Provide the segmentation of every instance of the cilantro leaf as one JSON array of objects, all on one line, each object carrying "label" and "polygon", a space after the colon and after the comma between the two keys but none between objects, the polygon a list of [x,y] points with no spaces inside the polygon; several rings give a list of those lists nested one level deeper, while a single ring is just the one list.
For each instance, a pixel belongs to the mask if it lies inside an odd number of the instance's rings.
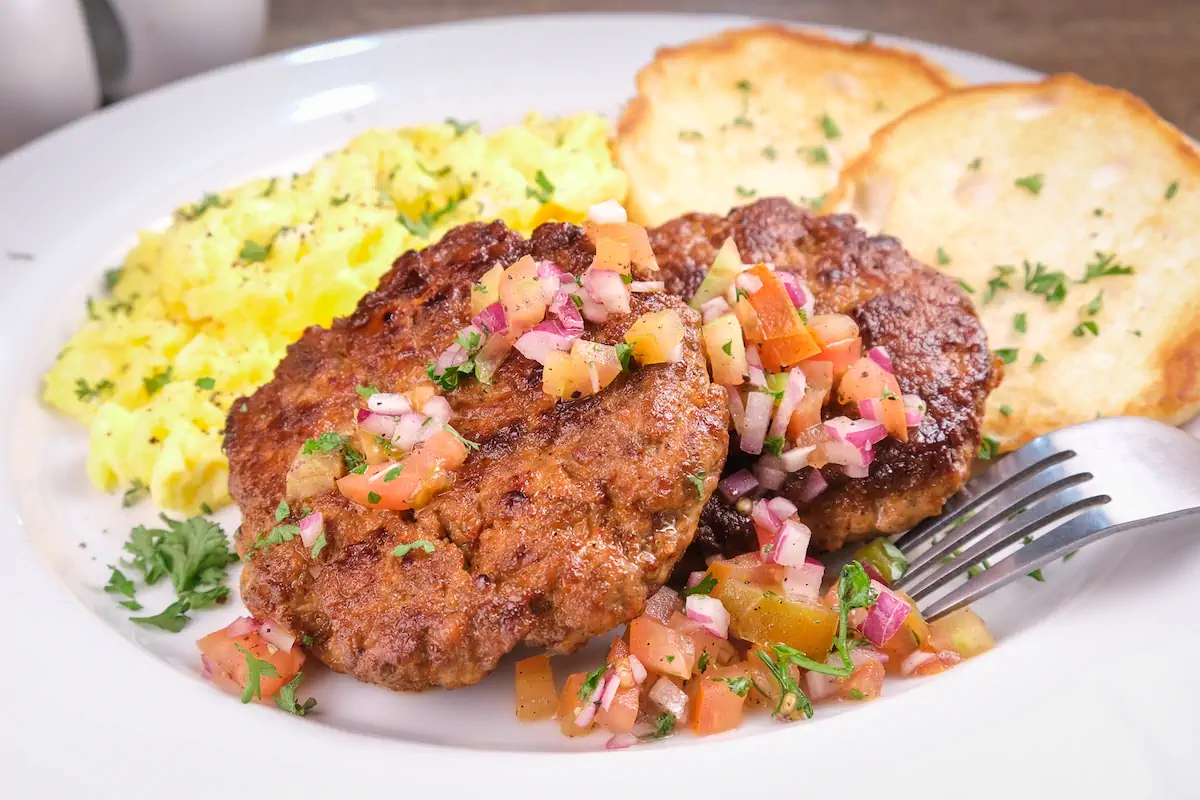
[{"label": "cilantro leaf", "polygon": [[185,614],[190,608],[190,601],[186,599],[181,599],[169,605],[164,611],[157,615],[146,617],[131,617],[130,621],[143,625],[156,627],[174,633],[180,632],[190,619]]},{"label": "cilantro leaf", "polygon": [[386,472],[383,481],[385,484],[394,480],[404,471],[404,465],[400,463],[400,465],[393,467]]},{"label": "cilantro leaf", "polygon": [[746,677],[735,677],[733,678],[716,678],[715,681],[726,683],[731,691],[739,697],[745,697],[750,689],[751,683],[750,679]]},{"label": "cilantro leaf", "polygon": [[322,434],[316,439],[307,439],[302,446],[301,453],[305,455],[312,454],[317,452],[326,453],[342,448],[349,438],[337,433],[330,432]]},{"label": "cilantro leaf", "polygon": [[135,587],[132,581],[127,578],[121,571],[114,566],[108,565],[109,569],[112,571],[108,583],[104,588],[105,592],[117,594],[133,599],[135,595]]},{"label": "cilantro leaf", "polygon": [[92,386],[84,379],[81,378],[76,380],[75,396],[81,401],[88,402],[99,398],[103,395],[110,394],[115,390],[115,384],[105,378]]},{"label": "cilantro leaf", "polygon": [[330,203],[331,207],[338,207],[349,201],[350,197],[350,193],[346,193],[340,196],[330,197]]},{"label": "cilantro leaf", "polygon": [[194,382],[194,385],[201,390],[209,391],[215,389],[215,379],[206,376],[198,379]]},{"label": "cilantro leaf", "polygon": [[839,627],[834,643],[837,649],[841,653],[844,666],[848,668],[852,666],[846,641],[848,629],[848,616],[850,611],[859,608],[868,608],[876,603],[876,593],[870,584],[870,578],[859,562],[851,561],[842,568],[837,587],[839,610]]},{"label": "cilantro leaf", "polygon": [[757,189],[749,188],[739,185],[735,187],[735,191],[740,197],[751,198],[757,195]]},{"label": "cilantro leaf", "polygon": [[1118,275],[1125,275],[1134,273],[1133,267],[1115,263],[1116,253],[1105,253],[1097,251],[1095,255],[1095,260],[1085,265],[1085,275],[1075,283],[1086,283],[1096,278]]},{"label": "cilantro leaf", "polygon": [[1007,278],[1015,271],[1014,267],[1006,265],[999,265],[995,267],[995,274],[987,281],[987,289],[984,294],[983,299],[983,303],[989,303],[1001,289],[1010,289],[1011,285],[1008,282]]},{"label": "cilantro leaf", "polygon": [[732,346],[732,339],[723,344],[721,348],[726,355],[731,356]]},{"label": "cilantro leaf", "polygon": [[811,148],[801,148],[799,152],[805,154],[810,164],[817,165],[829,164],[830,160],[827,148],[823,145],[819,145]]},{"label": "cilantro leaf", "polygon": [[710,573],[706,573],[700,581],[693,587],[686,588],[680,592],[680,597],[685,598],[692,595],[709,595],[716,586],[719,581]]},{"label": "cilantro leaf", "polygon": [[1002,348],[994,351],[994,354],[1005,364],[1011,364],[1017,360],[1019,353],[1019,348]]},{"label": "cilantro leaf", "polygon": [[1013,326],[1015,330],[1021,333],[1025,333],[1027,329],[1027,316],[1025,312],[1014,314],[1013,321]]},{"label": "cilantro leaf", "polygon": [[360,385],[355,387],[356,392],[365,399],[368,399],[374,395],[380,393],[379,389],[373,385],[368,385],[366,386]]},{"label": "cilantro leaf", "polygon": [[601,680],[610,666],[606,663],[587,674],[577,694],[578,699],[587,702],[599,686]]},{"label": "cilantro leaf", "polygon": [[235,644],[235,648],[245,656],[247,667],[247,674],[246,683],[241,696],[242,703],[247,704],[256,696],[262,700],[261,677],[279,677],[277,670],[272,663],[258,658],[240,644]]},{"label": "cilantro leaf", "polygon": [[1177,194],[1179,186],[1179,181],[1177,180],[1171,183],[1165,191],[1164,198],[1166,201],[1170,201]]},{"label": "cilantro leaf", "polygon": [[544,204],[549,203],[555,190],[555,186],[548,178],[542,170],[538,169],[535,175],[535,181],[537,188],[530,186],[526,187],[526,196],[536,199],[539,203]]},{"label": "cilantro leaf", "polygon": [[460,121],[448,116],[444,122],[452,127],[456,138],[463,136],[464,134],[473,130],[478,132],[480,126],[478,121]]},{"label": "cilantro leaf", "polygon": [[702,651],[697,663],[697,671],[703,674],[706,670],[710,660],[709,655],[707,651]]},{"label": "cilantro leaf", "polygon": [[665,738],[673,733],[676,725],[677,720],[673,713],[665,711],[655,719],[655,731],[648,735],[652,738],[657,739]]},{"label": "cilantro leaf", "polygon": [[111,293],[120,281],[123,274],[123,268],[118,267],[105,271],[103,281],[106,292]]},{"label": "cilantro leaf", "polygon": [[628,372],[631,368],[631,364],[633,356],[633,347],[625,342],[620,342],[615,345],[616,354],[622,370]]},{"label": "cilantro leaf", "polygon": [[275,545],[289,542],[301,533],[298,525],[277,525],[269,531],[266,535],[259,538],[255,544],[255,549],[268,549]]},{"label": "cilantro leaf", "polygon": [[1043,188],[1045,182],[1043,173],[1037,173],[1020,178],[1014,181],[1015,186],[1025,189],[1034,195],[1039,195]]},{"label": "cilantro leaf", "polygon": [[947,265],[951,263],[951,259],[943,247],[939,246],[937,249],[936,254],[937,261],[939,265]]},{"label": "cilantro leaf", "polygon": [[413,550],[420,550],[428,554],[434,553],[436,549],[436,544],[424,539],[419,539],[411,543],[402,544],[395,547],[393,551],[393,555],[399,558],[404,558],[407,554]]},{"label": "cilantro leaf", "polygon": [[451,426],[448,424],[444,424],[444,429],[451,434],[470,451],[479,450],[481,446],[479,443],[465,438]]},{"label": "cilantro leaf", "polygon": [[256,263],[265,261],[270,255],[272,243],[263,245],[248,239],[244,241],[243,246],[239,253],[239,258],[247,262]]},{"label": "cilantro leaf", "polygon": [[310,697],[302,704],[297,701],[296,692],[305,674],[301,670],[290,682],[281,687],[274,699],[276,706],[289,713],[298,716],[304,716],[312,710],[317,704],[315,698]]},{"label": "cilantro leaf", "polygon": [[1072,336],[1081,338],[1085,336],[1090,332],[1092,336],[1098,336],[1098,326],[1096,322],[1091,320],[1080,322],[1072,331]]},{"label": "cilantro leaf", "polygon": [[1063,272],[1059,271],[1050,272],[1045,265],[1039,262],[1032,266],[1026,260],[1023,264],[1024,280],[1024,287],[1026,291],[1043,296],[1047,304],[1060,302],[1065,298],[1067,278]]},{"label": "cilantro leaf", "polygon": [[148,395],[153,395],[162,389],[173,380],[173,367],[168,365],[165,371],[157,371],[148,378],[143,378],[143,385]]},{"label": "cilantro leaf", "polygon": [[278,522],[287,518],[292,513],[286,500],[281,500],[274,513],[275,520]]},{"label": "cilantro leaf", "polygon": [[311,552],[311,557],[315,560],[319,554],[327,545],[326,536],[324,530],[321,530],[314,542]]},{"label": "cilantro leaf", "polygon": [[695,473],[687,476],[687,480],[693,485],[697,493],[698,497],[703,497],[704,483],[707,474],[705,470],[700,470]]},{"label": "cilantro leaf", "polygon": [[197,219],[205,213],[209,208],[223,208],[228,206],[230,202],[222,202],[222,198],[218,195],[214,194],[205,194],[200,203],[192,205],[185,210],[181,209],[177,214],[182,218],[189,221]]},{"label": "cilantro leaf", "polygon": [[343,444],[343,459],[345,467],[349,472],[361,474],[365,472],[367,465],[365,457],[357,450],[348,444]]},{"label": "cilantro leaf", "polygon": [[760,649],[755,651],[757,656],[766,666],[780,687],[780,699],[773,713],[777,717],[796,719],[802,715],[811,719],[813,712],[811,702],[796,682],[792,679],[785,666],[778,664],[768,651]]},{"label": "cilantro leaf", "polygon": [[764,449],[776,457],[781,456],[784,447],[786,443],[786,439],[782,436],[772,436],[765,439],[763,445]]},{"label": "cilantro leaf", "polygon": [[985,435],[982,438],[978,453],[978,458],[985,460],[989,460],[995,457],[999,454],[999,442],[995,438]]},{"label": "cilantro leaf", "polygon": [[834,120],[826,113],[819,118],[819,123],[826,138],[830,140],[838,139],[841,135],[840,129]]}]

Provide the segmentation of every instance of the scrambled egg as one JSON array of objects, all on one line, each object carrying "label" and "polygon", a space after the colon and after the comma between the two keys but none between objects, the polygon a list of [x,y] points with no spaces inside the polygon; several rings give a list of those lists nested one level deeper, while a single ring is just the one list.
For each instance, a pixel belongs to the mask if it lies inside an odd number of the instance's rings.
[{"label": "scrambled egg", "polygon": [[147,491],[158,506],[191,514],[228,503],[228,464],[221,450],[224,419],[235,401],[270,380],[287,347],[309,325],[328,326],[334,318],[348,314],[401,253],[436,240],[450,228],[474,220],[499,219],[525,234],[547,219],[581,222],[590,204],[626,198],[627,178],[611,163],[608,122],[590,113],[548,122],[532,113],[522,124],[484,136],[476,126],[453,122],[391,131],[373,129],[299,175],[251,181],[178,210],[167,230],[143,232],[121,268],[105,275],[110,297],[88,303],[88,320],[70,340],[45,378],[45,402],[90,426],[88,475],[103,490],[125,489],[130,500]]}]

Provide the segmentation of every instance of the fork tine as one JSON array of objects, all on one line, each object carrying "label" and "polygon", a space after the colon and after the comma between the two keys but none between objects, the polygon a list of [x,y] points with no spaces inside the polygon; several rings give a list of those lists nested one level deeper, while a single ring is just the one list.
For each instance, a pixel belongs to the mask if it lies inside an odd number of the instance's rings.
[{"label": "fork tine", "polygon": [[1017,485],[1010,484],[992,496],[992,502],[969,517],[961,517],[961,524],[948,530],[944,537],[911,559],[908,570],[902,578],[895,583],[897,587],[910,592],[909,586],[923,583],[932,569],[936,570],[939,560],[1002,523],[1009,517],[1057,492],[1092,478],[1090,474],[1071,475],[1061,466],[1054,466]]},{"label": "fork tine", "polygon": [[1033,542],[1019,549],[1013,554],[982,572],[932,603],[917,605],[926,619],[933,620],[973,603],[981,598],[1036,569],[1040,568],[1069,553],[1120,530],[1127,526],[1111,525],[1102,508],[1094,508],[1048,531]]},{"label": "fork tine", "polygon": [[915,599],[929,594],[972,565],[977,564],[1014,543],[1056,524],[1081,511],[1109,502],[1106,496],[1088,496],[1080,489],[1059,489],[1019,516],[1007,519],[992,532],[964,553],[930,573],[925,575],[913,586],[905,590]]},{"label": "fork tine", "polygon": [[942,514],[924,521],[899,538],[894,544],[903,552],[908,554],[938,534],[947,530],[968,514],[974,513],[991,502],[1001,491],[1018,485],[1043,471],[1074,457],[1075,453],[1069,450],[1049,454],[1042,458],[1036,458],[1038,451],[1027,454],[1024,448],[1009,455],[995,465],[984,475],[971,481],[954,497],[945,504]]}]

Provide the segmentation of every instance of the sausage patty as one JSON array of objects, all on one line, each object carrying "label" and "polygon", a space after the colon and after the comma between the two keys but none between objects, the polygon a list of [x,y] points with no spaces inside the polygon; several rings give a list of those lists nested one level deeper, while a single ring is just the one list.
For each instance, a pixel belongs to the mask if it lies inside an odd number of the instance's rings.
[{"label": "sausage patty", "polygon": [[[314,560],[298,538],[255,551],[254,542],[276,524],[274,513],[285,493],[285,475],[303,441],[329,431],[348,432],[361,405],[357,384],[399,392],[425,380],[425,368],[470,320],[469,286],[493,265],[510,265],[527,253],[581,275],[595,251],[579,227],[543,224],[528,241],[498,222],[461,226],[424,251],[405,253],[350,317],[334,321],[331,329],[309,328],[280,364],[272,381],[235,406],[226,426],[231,494],[244,514],[236,545],[248,557],[242,579],[243,599],[256,618],[274,618],[298,636],[311,636],[310,651],[335,670],[397,690],[465,686],[481,680],[518,643],[565,652],[637,615],[692,540],[702,508],[722,469],[728,445],[727,396],[710,382],[699,338],[699,316],[672,295],[633,295],[633,313],[588,329],[587,338],[615,344],[640,313],[677,309],[686,326],[682,361],[636,368],[594,396],[562,403],[542,392],[540,366],[513,351],[489,387],[469,379],[448,396],[457,432],[481,445],[458,471],[453,487],[416,512],[369,509],[353,504],[334,489],[303,503],[324,515],[327,545]],[[423,539],[436,543],[434,553],[394,557],[395,546]]]},{"label": "sausage patty", "polygon": [[[829,551],[876,533],[897,533],[940,511],[944,502],[963,486],[980,443],[984,400],[1000,379],[1001,368],[989,351],[984,330],[967,295],[952,279],[912,259],[895,238],[865,234],[850,215],[818,216],[778,197],[734,209],[727,217],[692,213],[667,223],[649,233],[668,291],[686,299],[695,292],[725,239],[732,235],[745,263],[770,262],[778,269],[796,273],[815,295],[816,313],[844,313],[856,319],[865,349],[879,345],[889,350],[901,391],[920,395],[929,409],[918,430],[910,430],[907,444],[890,437],[878,443],[868,478],[849,479],[834,465],[821,471],[831,486],[809,504],[798,502],[799,486],[807,470],[790,476],[781,493],[797,502],[801,520],[812,529],[812,545]],[[758,547],[752,522],[714,495],[702,517],[696,545],[703,555],[741,553]],[[751,460],[733,444],[726,472],[746,466]],[[825,416],[859,416],[857,409],[826,405]]]}]

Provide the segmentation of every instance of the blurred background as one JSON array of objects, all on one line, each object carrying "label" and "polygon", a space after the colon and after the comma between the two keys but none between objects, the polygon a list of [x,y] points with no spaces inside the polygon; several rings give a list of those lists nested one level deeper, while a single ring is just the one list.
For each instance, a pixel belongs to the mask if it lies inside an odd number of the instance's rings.
[{"label": "blurred background", "polygon": [[0,0],[0,154],[98,106],[186,76],[248,57],[342,37],[402,27],[492,16],[593,10],[726,12],[845,26],[910,37],[980,53],[1045,72],[1074,71],[1091,80],[1131,90],[1146,99],[1163,117],[1200,139],[1200,0],[803,0],[612,0],[589,3],[578,0],[203,0]]}]

